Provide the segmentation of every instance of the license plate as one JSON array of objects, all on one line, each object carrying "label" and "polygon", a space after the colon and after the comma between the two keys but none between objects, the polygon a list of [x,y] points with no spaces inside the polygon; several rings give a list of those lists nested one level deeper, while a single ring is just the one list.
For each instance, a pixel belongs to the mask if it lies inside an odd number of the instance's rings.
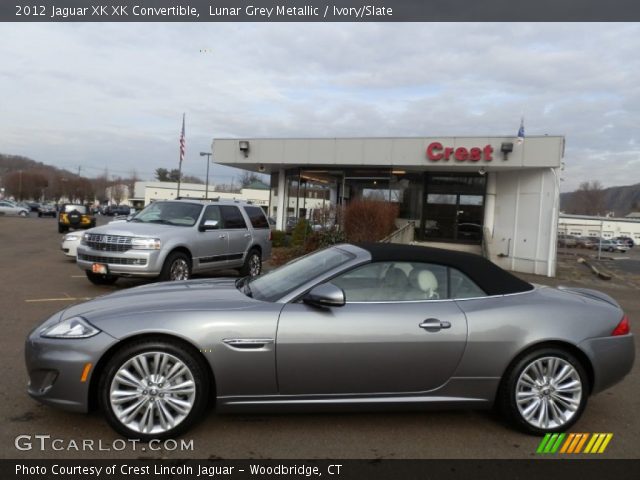
[{"label": "license plate", "polygon": [[92,272],[95,274],[101,274],[105,275],[108,274],[108,269],[107,265],[97,263],[93,263],[95,264],[92,264]]}]

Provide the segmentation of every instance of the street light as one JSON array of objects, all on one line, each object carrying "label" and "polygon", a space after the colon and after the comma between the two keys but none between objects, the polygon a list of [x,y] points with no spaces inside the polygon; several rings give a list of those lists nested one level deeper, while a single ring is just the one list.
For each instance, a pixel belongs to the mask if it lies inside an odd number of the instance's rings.
[{"label": "street light", "polygon": [[208,197],[209,176],[209,172],[210,158],[212,154],[207,152],[200,152],[200,156],[207,156],[207,167],[206,180],[205,199],[209,198]]}]

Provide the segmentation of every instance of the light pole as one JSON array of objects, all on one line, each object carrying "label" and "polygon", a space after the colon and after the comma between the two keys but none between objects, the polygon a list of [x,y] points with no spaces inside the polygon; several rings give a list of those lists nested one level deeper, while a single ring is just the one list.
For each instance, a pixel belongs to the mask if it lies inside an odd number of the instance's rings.
[{"label": "light pole", "polygon": [[208,197],[209,178],[210,158],[212,154],[207,152],[200,152],[200,156],[207,156],[207,167],[206,180],[205,199],[209,198]]}]

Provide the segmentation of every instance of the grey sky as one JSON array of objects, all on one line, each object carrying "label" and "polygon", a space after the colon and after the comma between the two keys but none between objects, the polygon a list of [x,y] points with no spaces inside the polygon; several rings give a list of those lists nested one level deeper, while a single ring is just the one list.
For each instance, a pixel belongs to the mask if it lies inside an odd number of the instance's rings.
[{"label": "grey sky", "polygon": [[[176,168],[182,111],[187,114],[187,152],[184,173],[205,177],[205,164],[198,152],[208,150],[213,137],[269,137],[499,135],[515,135],[523,114],[527,134],[564,134],[567,138],[563,191],[575,189],[581,181],[598,179],[606,186],[640,183],[640,24],[405,24],[228,24],[84,24],[3,24],[0,46],[0,153],[23,155],[50,164],[98,176],[107,165],[111,174],[128,175],[134,167],[142,177],[150,179],[156,167]],[[216,183],[229,182],[236,171],[215,165],[212,173]]]}]

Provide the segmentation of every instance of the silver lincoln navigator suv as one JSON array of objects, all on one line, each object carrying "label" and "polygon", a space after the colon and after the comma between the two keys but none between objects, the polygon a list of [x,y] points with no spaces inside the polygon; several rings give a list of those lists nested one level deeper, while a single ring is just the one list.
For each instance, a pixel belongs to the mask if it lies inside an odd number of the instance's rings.
[{"label": "silver lincoln navigator suv", "polygon": [[112,284],[120,277],[157,277],[161,280],[187,280],[192,274],[237,268],[242,275],[257,276],[261,272],[262,262],[271,256],[271,235],[268,220],[262,208],[245,202],[216,200],[181,199],[154,202],[126,221],[115,222],[89,230],[83,236],[77,255],[77,264],[94,284]]}]

